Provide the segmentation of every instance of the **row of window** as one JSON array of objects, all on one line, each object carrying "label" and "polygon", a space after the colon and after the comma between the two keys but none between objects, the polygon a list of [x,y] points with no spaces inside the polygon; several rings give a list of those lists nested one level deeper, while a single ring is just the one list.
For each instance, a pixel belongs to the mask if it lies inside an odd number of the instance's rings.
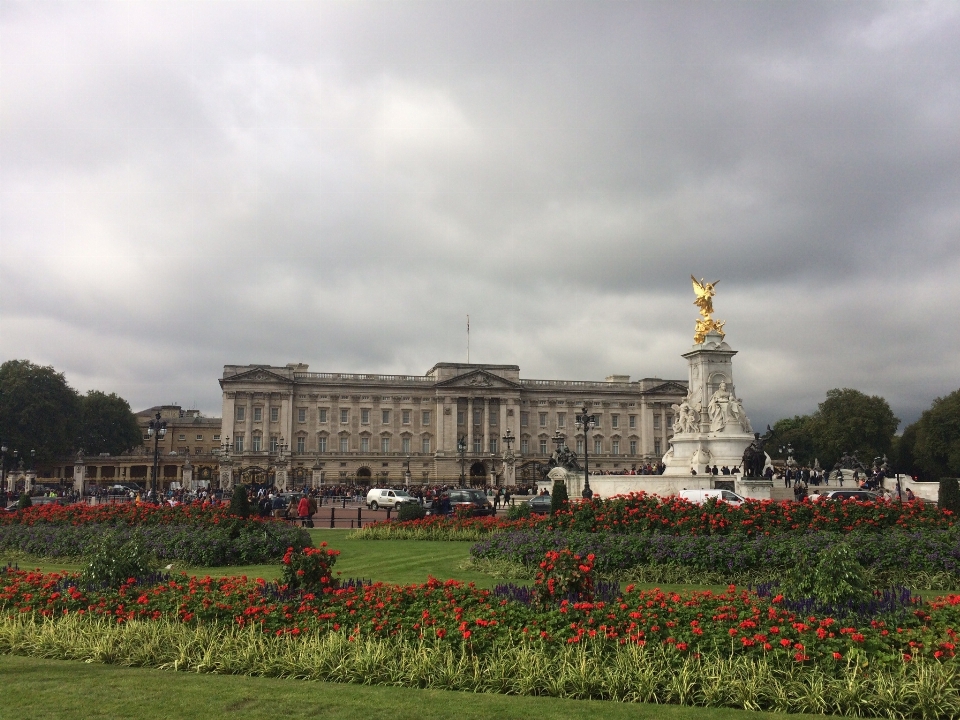
[{"label": "row of window", "polygon": [[[392,439],[388,437],[380,437],[380,452],[385,453],[394,452]],[[306,452],[306,437],[300,436],[295,439],[295,452],[302,454]],[[261,435],[254,435],[249,450],[253,452],[263,451]],[[237,436],[234,441],[234,451],[242,454],[245,450],[245,443],[244,436]],[[322,453],[328,452],[328,438],[320,436],[317,440],[317,452]],[[412,450],[411,438],[401,438],[400,452],[409,454]],[[370,437],[364,436],[360,438],[360,452],[371,452]],[[430,438],[421,438],[421,453],[432,453],[432,444]],[[341,436],[339,440],[339,452],[349,452],[349,436]],[[270,441],[270,452],[276,453],[279,449],[279,442],[277,436],[271,436]],[[333,448],[333,442],[329,446]]]},{"label": "row of window", "polygon": [[[197,434],[194,439],[198,442],[203,442],[205,437],[201,434]],[[178,441],[182,442],[186,441],[186,434],[178,434]],[[220,434],[214,434],[212,437],[212,441],[219,442],[221,438]],[[143,440],[149,440],[153,437],[145,433],[143,436]]]},{"label": "row of window", "polygon": [[[337,445],[328,442],[328,438],[322,436],[317,439],[317,452],[324,453],[331,451],[333,447],[338,447],[340,452],[350,452],[349,436],[339,436]],[[380,437],[380,453],[394,453],[392,438]],[[296,437],[295,451],[300,454],[306,453],[306,436]],[[253,453],[262,451],[262,435],[254,435],[250,449]],[[245,448],[244,436],[236,436],[233,447],[237,453],[243,453]],[[360,438],[360,452],[367,453],[371,451],[370,437],[364,436]],[[549,441],[542,438],[539,442],[539,455],[545,456],[550,454]],[[401,438],[400,452],[410,454],[412,446],[411,438]],[[431,438],[421,438],[421,452],[425,454],[432,453]],[[521,455],[530,455],[530,440],[521,438],[520,445]],[[479,456],[483,451],[483,439],[476,438],[473,442],[473,453]],[[621,441],[611,440],[611,455],[621,455]],[[592,452],[596,455],[603,454],[603,441],[595,438]],[[497,454],[499,446],[497,439],[489,439],[489,453]],[[638,451],[638,441],[629,440],[629,455],[636,456]],[[278,438],[273,435],[270,439],[270,451],[276,453],[279,448]],[[584,452],[584,440],[579,437],[576,441],[576,453],[582,456]],[[654,455],[661,455],[661,440],[654,440]]]},{"label": "row of window", "polygon": [[[371,423],[371,409],[363,407],[360,411],[360,421],[364,426]],[[399,412],[402,425],[407,425],[411,424],[413,410],[404,409]],[[329,408],[317,408],[318,422],[322,424],[328,424]],[[340,424],[348,424],[350,420],[350,410],[342,407],[339,411]],[[300,406],[297,410],[297,421],[304,424],[307,420],[308,408]],[[392,410],[384,409],[381,413],[381,424],[387,425],[391,423]],[[236,421],[246,421],[246,406],[237,406],[236,411]],[[432,411],[421,411],[421,425],[428,426],[431,422]],[[262,422],[263,407],[253,407],[253,422]],[[274,407],[270,409],[270,422],[278,422],[279,416],[279,409]]]},{"label": "row of window", "polygon": [[[556,426],[561,429],[567,426],[567,412],[558,412],[556,415]],[[620,414],[614,413],[609,415],[611,429],[618,429],[622,427]],[[542,428],[548,427],[548,419],[549,413],[545,412],[538,412],[538,426]],[[530,413],[526,412],[520,412],[520,423],[521,427],[528,427],[530,422]],[[630,429],[637,429],[637,415],[632,414],[627,416],[627,427]],[[602,426],[604,415],[597,415],[598,428]]]}]

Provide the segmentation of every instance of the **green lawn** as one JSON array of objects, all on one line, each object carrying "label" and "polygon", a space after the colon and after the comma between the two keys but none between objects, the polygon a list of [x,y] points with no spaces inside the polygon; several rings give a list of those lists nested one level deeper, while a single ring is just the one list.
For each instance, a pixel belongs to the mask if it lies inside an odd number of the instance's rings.
[{"label": "green lawn", "polygon": [[[0,655],[0,686],[8,689],[0,705],[0,718],[27,720],[153,719],[168,718],[207,720],[223,717],[272,720],[279,717],[300,718],[344,718],[429,720],[454,717],[465,720],[548,718],[552,719],[711,720],[758,720],[788,717],[783,715],[723,709],[647,705],[449,692],[445,691],[323,683],[236,676],[183,673]],[[798,720],[822,716],[794,715]]]}]

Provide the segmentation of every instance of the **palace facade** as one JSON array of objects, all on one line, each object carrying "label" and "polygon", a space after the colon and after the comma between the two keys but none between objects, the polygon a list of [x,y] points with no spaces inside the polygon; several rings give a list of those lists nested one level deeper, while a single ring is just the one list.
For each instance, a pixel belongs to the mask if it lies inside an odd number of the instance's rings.
[{"label": "palace facade", "polygon": [[[438,363],[423,376],[309,372],[308,365],[226,365],[220,383],[223,393],[222,435],[229,456],[221,458],[221,485],[234,482],[273,482],[285,486],[349,483],[396,484],[403,482],[457,484],[463,475],[472,484],[499,484],[504,478],[504,458],[508,443],[516,464],[514,478],[518,483],[536,480],[535,463],[546,463],[554,449],[553,438],[559,433],[581,458],[587,442],[591,472],[620,471],[659,461],[667,449],[673,427],[672,405],[679,404],[687,392],[687,381],[652,378],[631,381],[629,376],[611,375],[604,382],[522,379],[517,365]],[[575,418],[584,406],[597,418],[597,426],[586,435],[576,430]]]}]

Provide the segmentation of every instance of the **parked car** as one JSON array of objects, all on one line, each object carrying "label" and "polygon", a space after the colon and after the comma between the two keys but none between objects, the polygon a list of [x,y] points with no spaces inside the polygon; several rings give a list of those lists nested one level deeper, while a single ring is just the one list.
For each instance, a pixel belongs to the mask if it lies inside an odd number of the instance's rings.
[{"label": "parked car", "polygon": [[[56,497],[37,496],[35,497],[31,497],[32,506],[51,504],[65,505],[70,504],[70,500],[66,498]],[[5,511],[10,512],[16,512],[18,509],[18,500],[6,506]]]},{"label": "parked car", "polygon": [[551,505],[552,499],[550,495],[538,495],[528,501],[528,505],[532,514],[550,514],[551,510]]},{"label": "parked car", "polygon": [[744,502],[744,498],[731,491],[723,489],[699,489],[695,490],[683,490],[679,492],[679,497],[695,504],[701,505],[711,499],[717,501],[721,501],[738,506]]},{"label": "parked car", "polygon": [[812,500],[841,500],[855,499],[861,501],[875,501],[884,499],[881,494],[869,491],[858,489],[840,489],[818,494],[812,494],[808,497]]},{"label": "parked car", "polygon": [[472,516],[493,516],[496,512],[492,504],[488,499],[484,491],[477,489],[453,489],[444,493],[443,497],[449,498],[450,513],[456,513],[458,507],[468,508]]},{"label": "parked car", "polygon": [[382,489],[371,489],[368,493],[366,499],[366,504],[369,509],[374,510],[381,508],[396,508],[400,505],[406,503],[418,503],[419,501],[414,497],[402,490]]}]

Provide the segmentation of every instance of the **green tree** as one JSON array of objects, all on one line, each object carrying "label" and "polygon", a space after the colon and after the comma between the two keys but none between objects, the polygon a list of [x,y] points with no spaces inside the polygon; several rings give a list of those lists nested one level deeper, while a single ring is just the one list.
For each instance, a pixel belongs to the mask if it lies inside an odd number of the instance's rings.
[{"label": "green tree", "polygon": [[916,425],[916,436],[913,452],[916,463],[930,479],[938,480],[942,477],[960,477],[960,389],[945,397],[937,398],[929,409],[924,412]]},{"label": "green tree", "polygon": [[908,474],[912,476],[919,476],[929,480],[925,471],[917,464],[914,451],[916,443],[918,428],[918,423],[914,423],[906,427],[902,435],[894,437],[891,448],[890,459],[892,463],[892,467],[895,472]]},{"label": "green tree", "polygon": [[108,395],[99,391],[91,391],[81,398],[81,422],[80,445],[84,452],[93,455],[101,453],[119,454],[134,447],[142,444],[142,432],[127,401],[113,393]]},{"label": "green tree", "polygon": [[938,504],[940,508],[956,513],[960,512],[960,489],[957,478],[949,477],[940,479],[938,495]]},{"label": "green tree", "polygon": [[565,482],[560,479],[554,480],[551,498],[551,515],[557,514],[558,510],[565,509],[568,504],[568,494]]},{"label": "green tree", "polygon": [[80,419],[80,401],[78,395],[67,383],[63,373],[58,373],[51,367],[42,367],[25,360],[10,360],[0,365],[0,436],[8,447],[18,449],[22,458],[35,449],[37,462],[48,462],[67,454],[75,447]]},{"label": "green tree", "polygon": [[772,455],[781,447],[792,446],[794,450],[794,457],[800,464],[812,465],[814,459],[813,440],[810,431],[810,416],[805,415],[781,419],[776,422],[772,429],[774,433],[771,442],[767,447],[767,451]]},{"label": "green tree", "polygon": [[846,452],[856,452],[860,460],[866,465],[875,457],[884,455],[890,451],[893,437],[899,423],[886,400],[878,396],[869,396],[855,389],[843,388],[828,391],[825,401],[821,403],[807,425],[813,442],[813,451],[820,459],[824,467],[830,467]]},{"label": "green tree", "polygon": [[229,508],[231,513],[229,514],[244,518],[250,517],[252,511],[247,492],[246,487],[238,484],[234,486],[233,493],[231,497]]}]

